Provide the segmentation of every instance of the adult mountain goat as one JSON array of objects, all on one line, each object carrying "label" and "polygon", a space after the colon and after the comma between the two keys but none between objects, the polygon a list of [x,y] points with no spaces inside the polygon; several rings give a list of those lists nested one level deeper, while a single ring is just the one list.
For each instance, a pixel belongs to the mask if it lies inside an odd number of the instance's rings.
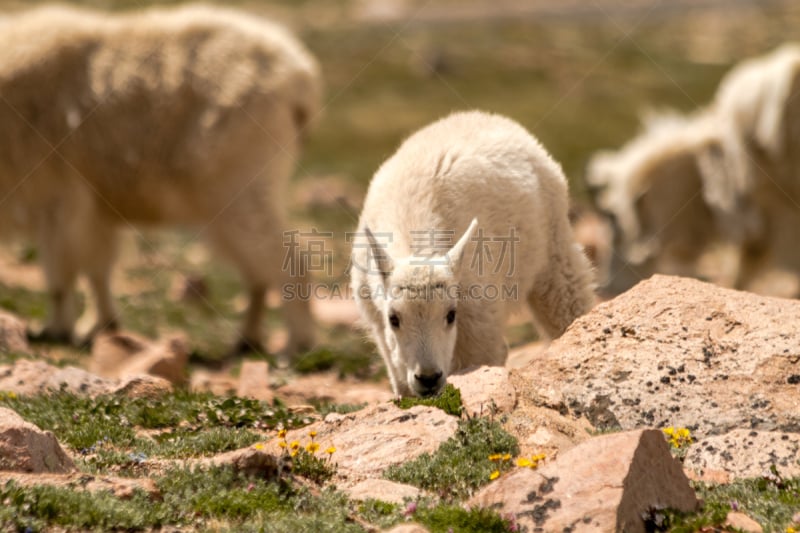
[{"label": "adult mountain goat", "polygon": [[[242,346],[257,346],[265,292],[270,284],[283,283],[291,273],[282,270],[285,186],[297,158],[303,134],[318,110],[320,83],[317,62],[289,32],[270,22],[235,11],[209,7],[186,7],[110,15],[64,7],[48,7],[0,19],[0,231],[7,235],[27,234],[37,239],[53,307],[43,335],[64,340],[72,336],[75,319],[74,288],[77,275],[87,274],[99,310],[96,330],[115,327],[118,317],[110,295],[109,280],[119,230],[133,225],[192,225],[238,267],[249,288],[249,304],[241,336]],[[291,350],[311,344],[309,303],[297,300],[285,303]]]},{"label": "adult mountain goat", "polygon": [[504,117],[473,111],[453,114],[416,132],[379,168],[370,185],[353,244],[351,272],[353,290],[362,317],[385,362],[395,395],[432,395],[441,389],[449,372],[476,365],[504,365],[508,353],[503,333],[506,316],[523,300],[530,306],[541,334],[557,338],[575,318],[589,310],[594,302],[591,267],[574,239],[568,219],[568,185],[559,166],[523,127]]},{"label": "adult mountain goat", "polygon": [[[789,43],[764,56],[744,61],[725,75],[710,106],[688,117],[665,113],[650,119],[642,133],[615,152],[603,151],[594,155],[588,166],[587,182],[597,190],[596,201],[599,208],[613,216],[617,251],[609,286],[614,293],[626,289],[640,278],[656,272],[695,275],[699,257],[717,241],[732,245],[738,258],[731,284],[736,287],[783,296],[800,295],[800,254],[796,245],[796,228],[800,222],[800,105],[800,45]],[[784,283],[780,291],[762,290],[758,280],[766,273],[782,272],[796,279],[794,283]]]}]

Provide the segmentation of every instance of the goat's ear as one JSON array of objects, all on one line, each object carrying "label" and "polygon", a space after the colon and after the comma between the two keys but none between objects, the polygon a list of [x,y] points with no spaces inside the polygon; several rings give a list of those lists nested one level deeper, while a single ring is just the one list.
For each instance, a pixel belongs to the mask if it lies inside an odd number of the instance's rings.
[{"label": "goat's ear", "polygon": [[478,224],[477,218],[474,218],[465,232],[455,244],[447,253],[446,255],[451,268],[454,272],[459,270],[462,262],[466,246],[470,240]]},{"label": "goat's ear", "polygon": [[369,228],[365,226],[364,230],[370,245],[370,250],[372,258],[374,259],[377,270],[380,274],[382,279],[385,284],[394,268],[394,262],[386,250],[377,240]]}]

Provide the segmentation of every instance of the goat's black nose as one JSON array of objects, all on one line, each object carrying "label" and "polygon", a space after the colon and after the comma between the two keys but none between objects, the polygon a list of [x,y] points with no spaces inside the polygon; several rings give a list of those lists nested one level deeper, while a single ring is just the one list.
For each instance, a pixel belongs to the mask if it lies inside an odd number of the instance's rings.
[{"label": "goat's black nose", "polygon": [[439,382],[443,374],[441,371],[435,373],[419,375],[415,374],[414,376],[421,388],[429,390],[434,390],[438,389]]}]

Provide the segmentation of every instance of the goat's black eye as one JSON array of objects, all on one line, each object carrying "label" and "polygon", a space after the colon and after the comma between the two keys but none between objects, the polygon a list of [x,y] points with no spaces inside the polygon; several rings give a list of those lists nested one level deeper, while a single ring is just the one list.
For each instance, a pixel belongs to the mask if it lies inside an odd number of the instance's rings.
[{"label": "goat's black eye", "polygon": [[452,309],[447,313],[446,318],[447,324],[453,324],[455,320],[456,314],[456,309]]},{"label": "goat's black eye", "polygon": [[400,326],[400,321],[399,317],[396,313],[392,313],[389,317],[389,320],[390,324],[394,329],[398,329]]}]

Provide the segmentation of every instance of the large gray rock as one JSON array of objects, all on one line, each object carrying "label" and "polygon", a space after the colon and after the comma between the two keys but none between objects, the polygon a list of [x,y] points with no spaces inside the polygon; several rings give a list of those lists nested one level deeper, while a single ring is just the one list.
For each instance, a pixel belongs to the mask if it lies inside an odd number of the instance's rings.
[{"label": "large gray rock", "polygon": [[596,426],[618,426],[624,429],[673,426],[689,427],[696,437],[721,434],[737,428],[793,432],[800,432],[800,301],[771,298],[725,289],[694,280],[663,276],[654,276],[580,318],[536,360],[516,372],[541,405],[585,416]]},{"label": "large gray rock", "polygon": [[476,494],[466,505],[492,508],[502,515],[512,514],[517,524],[529,531],[606,531],[645,532],[644,516],[653,509],[665,506],[684,511],[697,509],[698,501],[678,461],[672,457],[662,433],[656,430],[641,430],[633,432],[611,434],[593,438],[578,445],[536,470],[519,468],[491,483]]},{"label": "large gray rock", "polygon": [[11,409],[0,407],[0,470],[34,473],[66,473],[75,469],[74,464],[61,447],[52,433],[48,431],[43,431],[33,424],[27,422]]}]

